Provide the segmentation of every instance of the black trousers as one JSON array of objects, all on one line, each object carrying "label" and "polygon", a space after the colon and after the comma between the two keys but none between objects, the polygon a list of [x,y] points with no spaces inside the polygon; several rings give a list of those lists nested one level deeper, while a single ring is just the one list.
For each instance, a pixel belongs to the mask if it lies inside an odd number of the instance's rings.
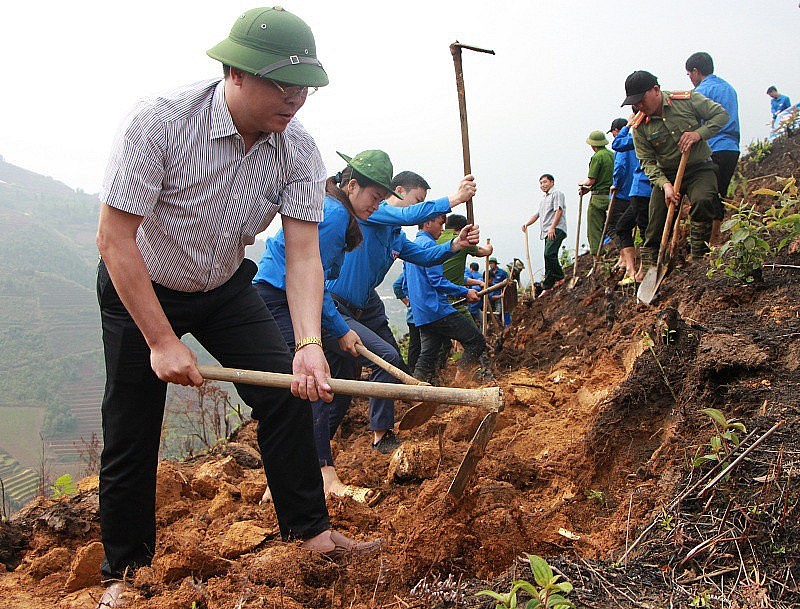
[{"label": "black trousers", "polygon": [[[144,338],[117,295],[104,264],[99,263],[97,288],[101,314],[107,377],[102,409],[103,441],[100,475],[100,525],[106,558],[101,569],[104,580],[120,579],[126,570],[150,564],[155,550],[156,533],[155,518],[156,471],[167,385],[157,378],[150,365],[150,351]],[[285,390],[236,384],[240,396],[253,410],[253,418],[258,420],[258,441],[282,536],[307,539],[327,530],[330,525],[314,443],[310,404]],[[191,333],[225,367],[292,373],[292,357],[274,320],[250,282],[256,271],[255,263],[246,259],[228,282],[210,292],[184,293],[153,284],[154,290],[177,336]]]},{"label": "black trousers", "polygon": [[464,354],[459,362],[459,366],[469,366],[478,361],[486,346],[486,340],[474,324],[469,322],[461,313],[453,312],[445,317],[430,323],[418,326],[421,338],[421,351],[416,363],[414,374],[415,378],[429,382],[435,374],[436,362],[443,345],[451,339],[457,340],[464,348]]},{"label": "black trousers", "polygon": [[721,199],[727,197],[727,192],[732,178],[735,172],[740,154],[739,151],[728,151],[713,152],[711,157],[717,171],[718,189],[719,195],[715,201],[715,220],[723,220],[725,209]]},{"label": "black trousers", "polygon": [[640,235],[644,238],[648,223],[649,197],[632,196],[629,205],[617,222],[615,231],[618,248],[621,249],[634,246],[634,231],[637,225],[640,231]]}]

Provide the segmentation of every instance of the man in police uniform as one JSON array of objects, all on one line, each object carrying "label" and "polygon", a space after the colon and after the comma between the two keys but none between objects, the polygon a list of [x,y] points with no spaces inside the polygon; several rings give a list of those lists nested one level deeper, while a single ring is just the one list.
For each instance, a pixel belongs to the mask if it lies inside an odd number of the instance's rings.
[{"label": "man in police uniform", "polygon": [[638,114],[632,121],[634,144],[638,158],[653,187],[650,201],[648,226],[641,252],[644,270],[656,261],[667,212],[667,205],[677,205],[681,195],[675,191],[673,184],[683,151],[690,151],[681,190],[691,200],[690,217],[690,240],[692,257],[707,254],[714,215],[714,201],[717,191],[717,178],[707,140],[718,133],[729,120],[729,115],[722,106],[693,91],[671,92],[661,90],[656,77],[647,71],[635,71],[625,81],[626,97],[622,105],[631,105]]}]

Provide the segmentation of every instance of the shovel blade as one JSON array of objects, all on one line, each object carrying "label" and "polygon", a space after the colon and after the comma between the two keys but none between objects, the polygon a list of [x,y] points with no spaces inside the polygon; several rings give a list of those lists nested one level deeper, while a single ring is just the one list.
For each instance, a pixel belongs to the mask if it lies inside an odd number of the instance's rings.
[{"label": "shovel blade", "polygon": [[659,274],[656,267],[650,267],[647,272],[640,285],[637,292],[637,296],[638,300],[645,304],[650,304],[654,299],[659,283]]},{"label": "shovel blade", "polygon": [[463,493],[480,460],[485,454],[486,447],[493,434],[496,425],[498,414],[497,412],[489,412],[484,418],[477,430],[454,478],[447,493],[458,499]]},{"label": "shovel blade", "polygon": [[423,424],[433,417],[439,404],[435,402],[420,402],[413,405],[403,416],[399,422],[398,427],[399,430],[408,430],[419,426]]}]

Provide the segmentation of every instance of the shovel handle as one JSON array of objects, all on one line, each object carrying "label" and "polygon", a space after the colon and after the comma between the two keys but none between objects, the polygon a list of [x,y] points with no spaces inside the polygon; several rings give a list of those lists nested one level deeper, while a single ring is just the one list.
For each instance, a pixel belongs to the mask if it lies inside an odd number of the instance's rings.
[{"label": "shovel handle", "polygon": [[[482,297],[486,295],[499,289],[503,288],[511,281],[510,277],[506,279],[493,285],[483,289],[477,292],[477,297]],[[452,306],[459,306],[463,304],[467,301],[466,298],[462,298],[456,300],[451,303]]]},{"label": "shovel handle", "polygon": [[579,197],[579,204],[577,224],[576,231],[576,236],[575,255],[573,267],[573,279],[572,283],[574,284],[577,279],[577,273],[579,252],[580,240],[580,233],[582,210],[583,193],[581,193]]},{"label": "shovel handle", "polygon": [[[666,253],[670,240],[670,233],[673,227],[673,221],[678,205],[667,204],[667,215],[662,234],[656,266],[657,273],[660,277]],[[680,198],[680,189],[688,159],[689,151],[685,151],[682,155],[674,184],[674,189]]]},{"label": "shovel handle", "polygon": [[[490,410],[502,410],[503,406],[502,393],[500,387],[489,387],[477,389],[468,389],[419,385],[413,386],[390,383],[372,382],[330,378],[328,380],[333,392],[358,397],[374,397],[396,399],[410,401],[424,401],[484,407]],[[205,379],[270,387],[290,390],[294,376],[289,374],[227,368],[201,365],[197,369]]]},{"label": "shovel handle", "polygon": [[371,351],[363,345],[356,343],[355,347],[359,354],[380,367],[402,382],[408,385],[429,385],[429,383],[417,379],[390,363]]},{"label": "shovel handle", "polygon": [[595,254],[595,258],[599,258],[608,229],[610,221],[612,215],[612,211],[616,200],[616,192],[613,192],[607,210],[606,218],[600,240],[597,250]]}]

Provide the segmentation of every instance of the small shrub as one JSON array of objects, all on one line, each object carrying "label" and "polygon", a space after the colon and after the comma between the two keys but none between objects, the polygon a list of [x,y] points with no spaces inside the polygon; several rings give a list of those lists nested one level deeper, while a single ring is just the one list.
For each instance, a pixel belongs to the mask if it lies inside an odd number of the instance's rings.
[{"label": "small shrub", "polygon": [[52,487],[53,493],[53,498],[58,499],[72,495],[77,494],[77,488],[70,474],[65,474],[56,479]]},{"label": "small shrub", "polygon": [[511,589],[507,594],[501,594],[490,590],[478,591],[477,595],[488,595],[496,601],[495,609],[515,609],[518,605],[517,592],[522,590],[532,598],[523,605],[524,609],[534,609],[541,607],[560,609],[574,608],[574,604],[564,597],[572,591],[573,587],[568,581],[559,582],[560,576],[554,574],[552,569],[544,559],[536,555],[526,554],[536,585],[525,580],[514,580]]}]

